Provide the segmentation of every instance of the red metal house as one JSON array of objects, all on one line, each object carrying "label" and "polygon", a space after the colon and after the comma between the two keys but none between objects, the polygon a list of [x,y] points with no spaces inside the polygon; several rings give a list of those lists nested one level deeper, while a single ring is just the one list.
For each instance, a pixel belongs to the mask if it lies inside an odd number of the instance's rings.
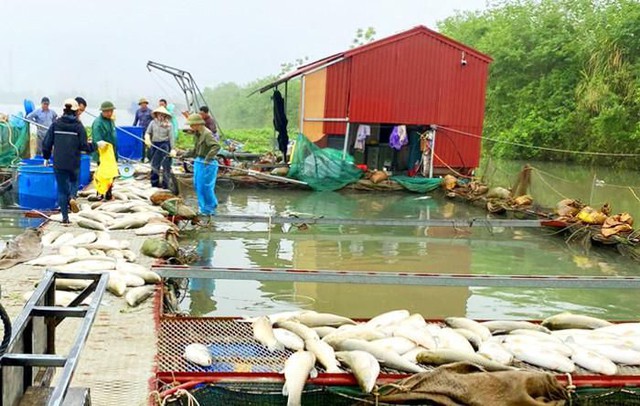
[{"label": "red metal house", "polygon": [[[343,52],[325,58],[301,67],[259,90],[263,92],[297,77],[301,78],[300,127],[303,134],[319,145],[343,148],[345,152],[355,153],[356,159],[370,167],[386,166],[392,159],[398,169],[409,169],[403,164],[408,152],[394,152],[388,145],[390,132],[394,126],[403,125],[417,134],[430,126],[436,129],[433,141],[432,169],[453,168],[467,172],[477,168],[479,163],[485,104],[485,95],[490,57],[423,26],[418,26],[407,31]],[[354,152],[354,143],[359,125],[369,125],[371,133],[364,148]]]}]

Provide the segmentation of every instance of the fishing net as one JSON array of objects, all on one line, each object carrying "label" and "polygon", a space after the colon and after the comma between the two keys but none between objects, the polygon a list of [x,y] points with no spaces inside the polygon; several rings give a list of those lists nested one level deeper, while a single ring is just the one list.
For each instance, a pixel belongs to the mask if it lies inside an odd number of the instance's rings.
[{"label": "fishing net", "polygon": [[16,120],[16,122],[0,122],[0,167],[5,167],[13,165],[20,161],[27,151],[29,147],[29,127],[28,125]]},{"label": "fishing net", "polygon": [[343,152],[332,148],[320,148],[306,138],[303,134],[299,134],[296,142],[288,176],[306,182],[313,190],[324,191],[334,191],[356,182],[362,177],[363,173],[360,169],[355,166],[353,156],[347,155],[343,160]]},{"label": "fishing net", "polygon": [[[282,394],[282,384],[275,383],[239,382],[237,383],[222,383],[207,385],[203,384],[191,390],[190,394],[203,406],[222,404],[226,406],[263,405],[286,406],[286,398]],[[378,401],[372,396],[368,396],[360,392],[357,387],[306,385],[302,398],[302,405],[356,405],[360,406],[375,405],[385,406],[390,403]],[[605,406],[640,405],[640,393],[637,388],[579,388],[571,396],[570,400],[566,402],[567,406]],[[185,406],[189,404],[187,398],[178,396],[167,400],[165,404],[169,406]],[[412,403],[412,405],[433,405],[433,403]]]},{"label": "fishing net", "polygon": [[408,177],[410,176],[393,176],[391,179],[399,184],[409,191],[420,193],[426,193],[438,189],[442,183],[442,179],[436,178]]}]

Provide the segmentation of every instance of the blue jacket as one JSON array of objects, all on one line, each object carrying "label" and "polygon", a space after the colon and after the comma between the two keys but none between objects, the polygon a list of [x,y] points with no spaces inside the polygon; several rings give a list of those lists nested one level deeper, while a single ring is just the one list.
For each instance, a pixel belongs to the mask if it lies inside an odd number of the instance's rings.
[{"label": "blue jacket", "polygon": [[93,152],[94,148],[93,144],[87,142],[87,135],[84,127],[75,115],[64,115],[55,121],[49,128],[43,142],[43,158],[50,159],[53,151],[55,155],[53,166],[55,170],[74,171],[80,170],[80,159],[81,151],[89,153]]}]

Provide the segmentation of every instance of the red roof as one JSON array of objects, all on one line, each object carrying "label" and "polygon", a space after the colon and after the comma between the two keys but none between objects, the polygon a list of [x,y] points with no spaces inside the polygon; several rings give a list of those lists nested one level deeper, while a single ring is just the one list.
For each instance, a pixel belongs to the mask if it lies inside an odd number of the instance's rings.
[{"label": "red roof", "polygon": [[488,63],[494,61],[491,57],[446,36],[428,28],[426,26],[420,25],[408,30],[349,50],[338,53],[332,55],[299,67],[295,70],[286,74],[275,81],[257,90],[261,93],[301,75],[309,72],[328,64],[330,64],[344,58],[348,58],[374,49],[392,43],[397,42],[416,35],[426,35],[434,39],[442,42],[476,57]]}]

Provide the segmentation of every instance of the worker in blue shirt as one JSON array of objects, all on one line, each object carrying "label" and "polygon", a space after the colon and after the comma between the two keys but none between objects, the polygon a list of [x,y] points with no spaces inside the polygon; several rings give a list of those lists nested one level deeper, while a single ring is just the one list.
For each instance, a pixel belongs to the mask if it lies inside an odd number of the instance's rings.
[{"label": "worker in blue shirt", "polygon": [[42,156],[42,151],[43,142],[47,132],[47,129],[55,122],[58,117],[55,111],[54,111],[49,108],[50,100],[47,96],[41,99],[41,108],[38,109],[30,113],[26,118],[41,125],[37,127],[37,141],[36,156]]}]

